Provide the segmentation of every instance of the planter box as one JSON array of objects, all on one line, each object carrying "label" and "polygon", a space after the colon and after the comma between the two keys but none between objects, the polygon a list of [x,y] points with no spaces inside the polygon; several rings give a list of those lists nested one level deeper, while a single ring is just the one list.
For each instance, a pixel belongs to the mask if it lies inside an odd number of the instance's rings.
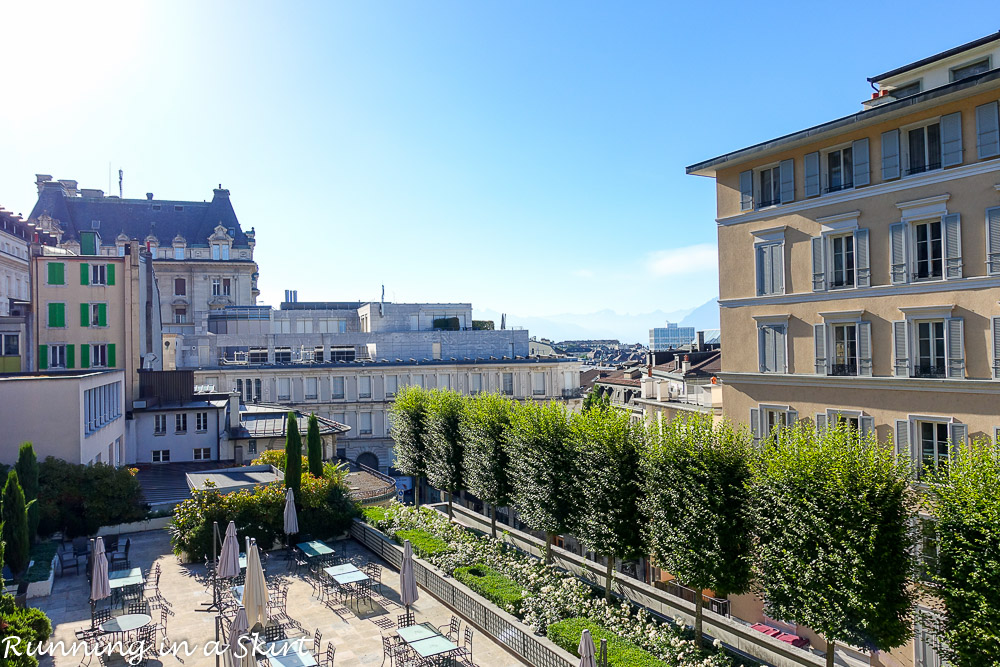
[{"label": "planter box", "polygon": [[169,524],[172,519],[171,515],[166,517],[159,517],[138,522],[126,523],[113,526],[104,526],[99,529],[97,535],[102,537],[112,535],[117,535],[144,532],[148,531],[165,529]]},{"label": "planter box", "polygon": [[58,560],[58,556],[54,556],[50,565],[50,571],[48,579],[44,581],[34,582],[29,583],[27,587],[27,599],[45,597],[51,594],[53,584],[55,575],[55,571]]}]

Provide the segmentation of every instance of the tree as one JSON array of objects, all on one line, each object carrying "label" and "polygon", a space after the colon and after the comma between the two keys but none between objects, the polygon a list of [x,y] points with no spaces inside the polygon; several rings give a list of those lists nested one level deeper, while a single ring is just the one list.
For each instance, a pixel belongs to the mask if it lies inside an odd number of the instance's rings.
[{"label": "tree", "polygon": [[678,417],[650,431],[650,444],[644,462],[646,496],[643,506],[645,517],[645,534],[652,560],[695,592],[695,643],[702,643],[702,591],[709,588],[719,597],[748,592],[751,583],[750,480],[752,474],[749,437],[725,424],[715,429],[707,416]]},{"label": "tree", "polygon": [[40,507],[37,501],[39,494],[39,464],[31,442],[26,442],[21,445],[18,458],[15,467],[28,507],[28,526],[29,542],[34,540],[37,533],[40,516]]},{"label": "tree", "polygon": [[2,518],[2,533],[5,544],[5,561],[16,577],[24,573],[29,564],[30,546],[27,513],[24,494],[19,482],[16,470],[11,470],[8,474],[7,481],[3,489]]},{"label": "tree", "polygon": [[292,411],[288,411],[287,418],[286,441],[285,447],[286,459],[286,468],[284,474],[285,486],[293,490],[296,501],[300,502],[301,477],[302,465],[302,444],[296,414]]},{"label": "tree", "polygon": [[606,600],[610,601],[613,581],[613,569],[616,558],[629,559],[642,556],[642,519],[640,511],[640,501],[643,495],[641,455],[644,448],[645,430],[642,425],[632,423],[628,413],[618,409],[590,409],[571,418],[571,432],[578,455],[584,498],[577,534],[591,550],[607,556]]},{"label": "tree", "polygon": [[601,390],[599,387],[596,387],[588,392],[582,404],[582,412],[586,412],[593,408],[604,410],[610,408],[610,395]]},{"label": "tree", "polygon": [[463,438],[465,442],[465,472],[468,489],[480,499],[491,506],[491,524],[492,536],[496,539],[496,525],[497,507],[509,506],[512,502],[513,490],[508,453],[508,432],[515,403],[497,394],[481,393],[468,401],[465,418],[462,422]]},{"label": "tree", "polygon": [[759,449],[753,484],[752,514],[757,544],[755,576],[768,616],[809,626],[827,639],[827,666],[833,666],[835,642],[840,641],[871,650],[889,650],[905,643],[912,635],[913,590],[910,585],[913,537],[910,527],[912,503],[908,466],[896,458],[891,448],[880,445],[873,436],[862,437],[844,421],[821,432],[803,423],[782,430]]},{"label": "tree", "polygon": [[465,441],[462,434],[461,426],[465,409],[465,398],[456,392],[448,390],[431,391],[427,415],[427,476],[433,486],[448,493],[448,518],[453,518],[453,495],[465,489],[465,470],[464,463]]},{"label": "tree", "polygon": [[390,410],[391,434],[394,441],[394,467],[402,472],[415,478],[415,504],[419,506],[420,479],[427,475],[427,415],[429,399],[429,393],[420,387],[408,386],[397,392],[396,399]]},{"label": "tree", "polygon": [[995,447],[987,441],[977,441],[968,446],[961,446],[945,467],[932,480],[928,509],[934,520],[937,551],[937,570],[933,577],[938,586],[935,592],[947,609],[943,621],[943,652],[951,664],[977,666],[993,665],[1000,652],[1000,561],[997,557],[1000,549],[1000,464]]},{"label": "tree", "polygon": [[318,478],[323,476],[323,447],[319,429],[318,419],[315,414],[311,414],[308,421],[307,436],[308,467],[311,475]]},{"label": "tree", "polygon": [[512,437],[509,455],[514,473],[514,505],[522,521],[533,529],[546,532],[545,563],[551,563],[551,548],[555,535],[571,532],[576,528],[582,500],[576,453],[565,408],[559,404],[552,403],[545,405],[530,403],[516,411],[512,420]]}]

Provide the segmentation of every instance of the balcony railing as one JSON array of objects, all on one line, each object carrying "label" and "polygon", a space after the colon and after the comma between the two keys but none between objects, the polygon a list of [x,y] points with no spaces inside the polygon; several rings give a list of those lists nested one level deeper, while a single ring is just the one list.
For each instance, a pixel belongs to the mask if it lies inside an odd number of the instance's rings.
[{"label": "balcony railing", "polygon": [[945,365],[942,363],[930,364],[932,363],[917,363],[914,368],[914,376],[920,378],[941,378],[945,377],[946,373]]},{"label": "balcony railing", "polygon": [[941,168],[941,162],[935,162],[933,163],[929,163],[922,165],[914,165],[910,167],[906,170],[907,175],[911,175],[933,170]]},{"label": "balcony railing", "polygon": [[[726,599],[721,599],[708,596],[702,594],[703,607],[710,610],[715,613],[726,616],[730,616],[730,601]],[[694,603],[698,593],[694,590],[679,584],[675,581],[670,581],[665,584],[665,589],[667,593],[681,598],[689,602]]]},{"label": "balcony railing", "polygon": [[761,208],[777,205],[781,203],[780,198],[771,199],[767,200],[763,199],[758,203],[758,207]]},{"label": "balcony railing", "polygon": [[853,188],[853,182],[847,182],[837,185],[832,185],[826,188],[826,193],[831,193]]},{"label": "balcony railing", "polygon": [[846,364],[832,364],[830,375],[835,376],[857,376],[857,366],[856,362],[851,362]]}]

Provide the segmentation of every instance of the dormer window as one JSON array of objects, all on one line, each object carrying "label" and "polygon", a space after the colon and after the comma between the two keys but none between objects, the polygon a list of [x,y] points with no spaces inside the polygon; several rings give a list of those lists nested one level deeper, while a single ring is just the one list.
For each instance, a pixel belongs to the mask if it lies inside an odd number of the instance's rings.
[{"label": "dormer window", "polygon": [[174,247],[174,260],[183,260],[185,255],[185,250],[182,246],[180,247]]},{"label": "dormer window", "polygon": [[954,82],[983,73],[990,70],[990,58],[986,57],[977,61],[955,68],[950,71],[950,80]]},{"label": "dormer window", "polygon": [[917,94],[921,92],[921,81],[919,80],[914,82],[895,88],[890,91],[891,96],[897,99],[899,99]]},{"label": "dormer window", "polygon": [[153,204],[151,208],[152,208],[153,211],[160,211],[161,209],[161,205],[159,204]]}]

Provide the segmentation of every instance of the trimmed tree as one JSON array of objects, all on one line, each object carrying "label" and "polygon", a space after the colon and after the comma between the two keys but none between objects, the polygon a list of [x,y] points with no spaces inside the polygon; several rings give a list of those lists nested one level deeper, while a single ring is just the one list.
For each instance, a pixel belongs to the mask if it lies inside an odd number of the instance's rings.
[{"label": "trimmed tree", "polygon": [[937,570],[933,577],[938,586],[934,591],[944,604],[942,651],[952,665],[991,665],[1000,653],[1000,560],[997,556],[1000,550],[1000,464],[995,447],[988,441],[977,441],[968,446],[960,447],[945,467],[933,480],[928,508],[934,520],[937,549]]},{"label": "trimmed tree", "polygon": [[294,496],[297,503],[301,502],[300,497],[302,462],[302,444],[296,416],[293,411],[289,411],[287,415],[286,440],[285,448],[286,458],[286,465],[284,473],[285,486],[293,490]]},{"label": "trimmed tree", "polygon": [[29,541],[33,541],[37,534],[40,516],[40,507],[37,502],[39,491],[39,464],[31,442],[25,442],[20,447],[18,459],[15,466],[27,505]]},{"label": "trimmed tree", "polygon": [[307,434],[307,446],[309,471],[312,476],[319,478],[323,477],[323,448],[320,433],[318,419],[315,414],[311,414],[308,421]]},{"label": "trimmed tree", "polygon": [[27,514],[24,494],[15,470],[10,470],[3,490],[2,517],[2,534],[5,545],[5,561],[16,577],[22,576],[29,564],[30,548]]},{"label": "trimmed tree", "polygon": [[616,409],[590,409],[571,418],[571,432],[578,455],[579,469],[583,480],[582,491],[584,501],[576,533],[591,550],[607,557],[606,601],[611,599],[615,558],[630,559],[642,556],[642,516],[639,505],[643,495],[641,455],[645,447],[645,430],[642,424],[633,424],[627,411]]},{"label": "trimmed tree", "polygon": [[427,475],[427,417],[429,393],[420,387],[408,386],[397,392],[395,401],[390,409],[391,435],[394,441],[394,467],[402,472],[415,478],[414,491],[415,505],[420,506],[420,480]]},{"label": "trimmed tree", "polygon": [[516,404],[498,394],[482,393],[468,400],[465,417],[462,422],[463,438],[465,442],[465,475],[468,489],[480,499],[491,507],[491,535],[496,539],[496,527],[497,507],[508,506],[512,503],[513,490],[508,453],[507,434]]},{"label": "trimmed tree", "polygon": [[531,403],[524,405],[513,414],[511,445],[509,455],[514,473],[514,494],[513,503],[522,521],[531,528],[546,533],[545,563],[551,563],[551,549],[555,536],[576,530],[583,499],[580,486],[585,482],[578,473],[578,460],[566,411],[562,405],[553,403],[542,405]]},{"label": "trimmed tree", "polygon": [[431,391],[427,414],[427,476],[433,486],[448,493],[448,516],[453,519],[453,495],[465,489],[465,479],[464,460],[465,444],[461,427],[465,406],[465,398],[456,392],[445,390]]},{"label": "trimmed tree", "polygon": [[827,666],[834,665],[834,647],[838,641],[871,650],[886,651],[904,644],[912,635],[913,590],[911,586],[913,533],[910,526],[912,499],[908,466],[896,458],[891,447],[882,446],[873,436],[863,437],[843,421],[818,434],[814,428],[802,423],[781,430],[777,437],[759,450],[753,485],[753,521],[757,543],[755,576],[767,615],[810,627],[827,639]]},{"label": "trimmed tree", "polygon": [[726,424],[714,429],[710,417],[691,416],[672,420],[650,430],[650,445],[644,460],[646,496],[643,506],[645,517],[645,534],[652,560],[695,592],[695,642],[701,646],[703,621],[703,589],[711,589],[718,598],[748,592],[751,583],[752,545],[750,526],[750,479],[752,474],[749,437]]}]

